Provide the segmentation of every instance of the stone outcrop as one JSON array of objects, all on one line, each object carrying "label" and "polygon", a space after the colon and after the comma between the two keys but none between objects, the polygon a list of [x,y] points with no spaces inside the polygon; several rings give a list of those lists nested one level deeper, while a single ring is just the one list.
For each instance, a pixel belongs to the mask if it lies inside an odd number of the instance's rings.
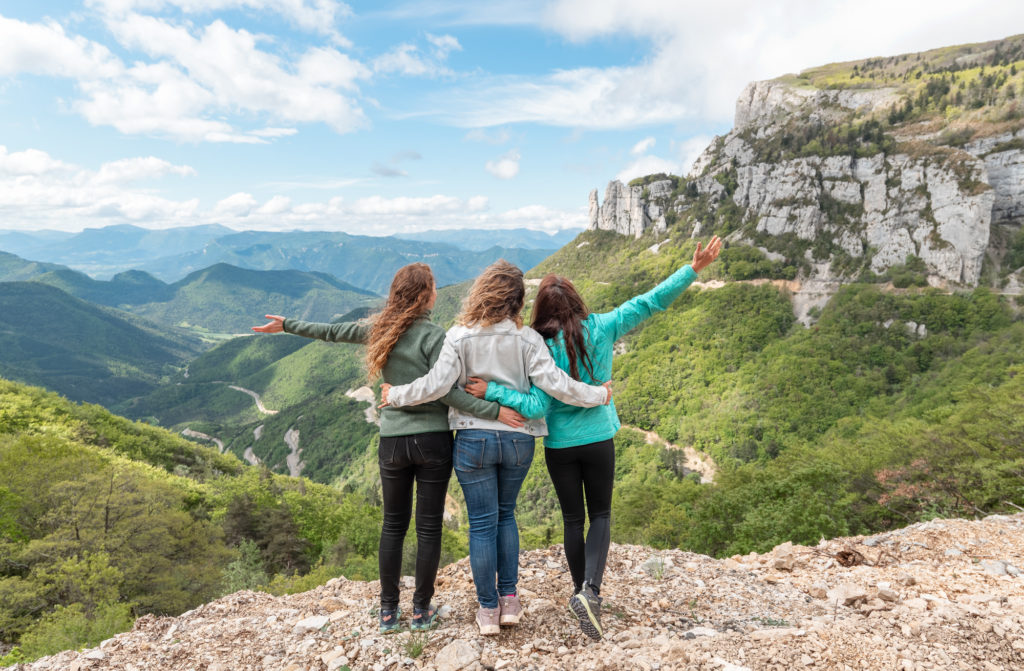
[{"label": "stone outcrop", "polygon": [[608,184],[603,205],[598,204],[597,190],[591,191],[589,198],[589,229],[610,231],[639,238],[649,229],[663,233],[667,228],[665,212],[661,204],[672,192],[672,182],[668,180],[655,181],[646,186],[627,186],[616,180]]},{"label": "stone outcrop", "polygon": [[[865,157],[813,155],[774,161],[759,160],[760,148],[796,118],[801,126],[838,124],[850,120],[852,114],[884,111],[901,100],[893,89],[823,90],[793,86],[777,80],[748,84],[737,102],[734,130],[712,142],[696,162],[688,177],[690,194],[719,205],[729,198],[742,209],[743,222],[759,233],[777,236],[791,234],[800,240],[824,242],[831,255],[826,259],[807,257],[811,271],[800,280],[837,285],[847,279],[842,271],[866,266],[880,274],[914,254],[925,262],[932,285],[972,287],[979,283],[986,254],[997,262],[1003,251],[991,247],[993,226],[1005,226],[1010,236],[1024,224],[1024,129],[994,134],[956,148],[929,144],[937,135],[934,129],[900,137],[904,147],[919,147],[920,151],[883,153]],[[649,229],[664,230],[666,212],[684,213],[690,206],[687,195],[672,196],[672,182],[664,180],[643,187],[611,182],[599,208],[596,190],[590,194],[590,228],[639,237]],[[704,222],[693,222],[695,232]]]},{"label": "stone outcrop", "polygon": [[[425,635],[408,632],[408,614],[402,617],[402,633],[387,636],[377,633],[375,613],[380,583],[335,579],[307,593],[278,597],[244,590],[174,618],[146,615],[132,629],[88,650],[66,652],[17,667],[19,671],[185,670],[228,671],[392,671],[398,669],[437,671],[529,670],[630,671],[813,669],[847,671],[854,669],[1024,669],[1024,515],[989,517],[979,521],[935,520],[871,536],[833,539],[808,547],[786,543],[769,552],[717,559],[676,550],[658,551],[638,546],[612,545],[602,588],[604,640],[592,643],[564,607],[572,589],[561,546],[521,554],[519,591],[526,611],[521,623],[493,637],[480,637],[473,622],[476,604],[468,558],[447,566],[439,572],[436,602],[443,604],[440,628]],[[403,578],[402,605],[404,612],[411,612],[412,578]]]}]

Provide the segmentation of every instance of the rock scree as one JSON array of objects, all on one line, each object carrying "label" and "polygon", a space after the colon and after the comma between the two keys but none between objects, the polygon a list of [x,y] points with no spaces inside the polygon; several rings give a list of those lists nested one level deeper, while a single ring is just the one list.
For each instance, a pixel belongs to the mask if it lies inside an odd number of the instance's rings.
[{"label": "rock scree", "polygon": [[15,667],[18,671],[53,669],[91,670],[308,671],[423,669],[427,671],[540,670],[641,670],[704,669],[721,671],[814,669],[919,671],[928,669],[1003,670],[1024,669],[1024,514],[976,520],[935,520],[872,536],[832,539],[810,548],[786,543],[766,553],[719,559],[680,551],[613,544],[602,590],[605,639],[594,643],[584,636],[565,606],[572,590],[561,546],[525,552],[520,557],[520,591],[526,613],[521,623],[493,637],[480,637],[473,622],[476,606],[468,557],[441,569],[435,601],[443,606],[440,627],[426,634],[408,632],[412,578],[403,578],[401,634],[379,635],[375,617],[379,584],[337,578],[309,592],[283,597],[248,591],[238,592],[176,617],[141,616],[132,629],[89,650],[65,652]]}]

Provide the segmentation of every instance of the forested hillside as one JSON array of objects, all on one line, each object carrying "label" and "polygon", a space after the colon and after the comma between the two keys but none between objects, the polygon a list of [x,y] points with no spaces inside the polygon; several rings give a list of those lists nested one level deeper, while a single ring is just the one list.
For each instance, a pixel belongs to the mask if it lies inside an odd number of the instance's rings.
[{"label": "forested hillside", "polygon": [[236,589],[260,586],[277,594],[311,586],[338,574],[375,578],[380,510],[326,487],[243,465],[238,459],[195,444],[162,429],[131,422],[92,405],[76,405],[44,390],[0,380],[0,642],[20,644],[19,650],[0,663],[95,643],[129,627],[136,616],[146,613],[176,614]]}]

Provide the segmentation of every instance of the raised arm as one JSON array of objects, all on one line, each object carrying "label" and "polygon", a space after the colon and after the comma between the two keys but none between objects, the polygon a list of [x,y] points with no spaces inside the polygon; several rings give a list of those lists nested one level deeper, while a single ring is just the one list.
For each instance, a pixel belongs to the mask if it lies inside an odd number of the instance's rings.
[{"label": "raised arm", "polygon": [[462,362],[451,342],[445,338],[438,358],[431,369],[424,375],[410,383],[396,386],[382,385],[382,405],[397,407],[420,404],[439,399],[449,393],[462,372]]},{"label": "raised arm", "polygon": [[364,344],[369,336],[370,326],[355,322],[325,323],[307,322],[269,314],[264,316],[270,321],[266,324],[261,326],[252,327],[253,331],[261,333],[275,333],[286,332],[305,337],[333,342],[343,342]]},{"label": "raised arm", "polygon": [[695,251],[693,262],[680,268],[668,278],[646,293],[635,297],[624,303],[611,312],[595,315],[596,325],[617,340],[657,312],[666,310],[677,297],[691,285],[696,278],[698,272],[715,260],[721,249],[721,239],[714,235],[705,249],[699,241]]}]

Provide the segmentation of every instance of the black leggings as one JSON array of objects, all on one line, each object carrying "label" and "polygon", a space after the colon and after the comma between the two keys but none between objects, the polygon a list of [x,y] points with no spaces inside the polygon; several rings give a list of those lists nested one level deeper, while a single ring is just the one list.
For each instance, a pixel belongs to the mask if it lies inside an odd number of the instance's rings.
[{"label": "black leggings", "polygon": [[413,482],[416,481],[416,527],[417,543],[413,607],[427,608],[434,593],[434,583],[440,559],[444,504],[452,469],[453,436],[450,430],[394,437],[381,437],[379,448],[379,465],[382,485],[383,519],[378,558],[381,587],[381,609],[395,609],[398,605],[404,539],[411,519]]},{"label": "black leggings", "polygon": [[[576,593],[580,590],[585,580],[599,591],[605,567],[610,541],[610,516],[615,465],[615,451],[613,439],[567,448],[545,448],[546,465],[557,495],[563,516],[565,553]],[[590,526],[584,541],[584,526],[588,512]]]}]

